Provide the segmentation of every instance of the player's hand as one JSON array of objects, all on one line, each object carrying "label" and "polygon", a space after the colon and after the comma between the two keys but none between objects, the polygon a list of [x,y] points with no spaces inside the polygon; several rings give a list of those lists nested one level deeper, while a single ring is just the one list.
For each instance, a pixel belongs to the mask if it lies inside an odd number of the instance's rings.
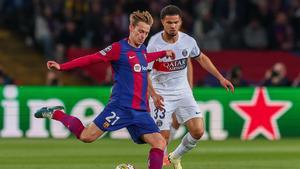
[{"label": "player's hand", "polygon": [[224,78],[220,80],[220,84],[228,91],[230,90],[233,94],[234,90],[234,87],[230,81]]},{"label": "player's hand", "polygon": [[56,70],[60,70],[60,66],[57,62],[53,61],[48,61],[47,64],[47,68],[50,70],[54,70],[52,69]]},{"label": "player's hand", "polygon": [[171,50],[166,50],[166,56],[167,58],[171,58],[173,61],[175,58],[175,53]]},{"label": "player's hand", "polygon": [[155,107],[159,109],[161,111],[163,111],[164,107],[163,109],[164,106],[164,102],[163,104],[164,100],[162,96],[158,94],[154,94],[152,97]]}]

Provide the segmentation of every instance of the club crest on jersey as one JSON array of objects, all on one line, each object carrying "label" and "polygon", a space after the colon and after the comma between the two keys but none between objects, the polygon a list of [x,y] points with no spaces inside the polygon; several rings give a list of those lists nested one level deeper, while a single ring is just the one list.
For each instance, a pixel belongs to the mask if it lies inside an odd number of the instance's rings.
[{"label": "club crest on jersey", "polygon": [[185,49],[182,51],[182,55],[186,57],[188,54],[188,53],[187,49]]},{"label": "club crest on jersey", "polygon": [[140,64],[135,64],[133,68],[135,72],[141,72],[141,68]]},{"label": "club crest on jersey", "polygon": [[109,122],[105,121],[103,124],[103,126],[104,128],[108,128],[110,126]]},{"label": "club crest on jersey", "polygon": [[104,49],[100,51],[99,51],[102,55],[106,55],[108,51],[109,52],[112,48],[111,44],[110,46],[108,46]]},{"label": "club crest on jersey", "polygon": [[133,69],[135,72],[139,72],[144,71],[142,72],[147,71],[147,67],[143,66],[139,64],[135,64],[133,67]]}]

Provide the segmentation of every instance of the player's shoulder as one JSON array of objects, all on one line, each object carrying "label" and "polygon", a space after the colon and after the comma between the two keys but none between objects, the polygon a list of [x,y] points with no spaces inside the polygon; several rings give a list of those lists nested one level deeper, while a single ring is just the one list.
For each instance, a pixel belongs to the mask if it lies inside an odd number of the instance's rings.
[{"label": "player's shoulder", "polygon": [[195,42],[197,41],[191,36],[186,33],[182,32],[179,32],[180,40],[183,42],[192,42],[190,41]]},{"label": "player's shoulder", "polygon": [[148,43],[148,47],[150,45],[156,44],[162,41],[162,35],[161,37],[162,31],[161,31],[159,32],[158,32],[152,36],[150,38]]},{"label": "player's shoulder", "polygon": [[114,50],[120,50],[122,45],[121,43],[121,39],[120,41],[116,41],[111,44],[110,47]]},{"label": "player's shoulder", "polygon": [[127,38],[122,38],[124,39],[121,39],[118,41],[113,42],[111,45],[113,49],[117,50],[121,50],[122,48],[122,50],[126,49],[126,45],[128,40]]}]

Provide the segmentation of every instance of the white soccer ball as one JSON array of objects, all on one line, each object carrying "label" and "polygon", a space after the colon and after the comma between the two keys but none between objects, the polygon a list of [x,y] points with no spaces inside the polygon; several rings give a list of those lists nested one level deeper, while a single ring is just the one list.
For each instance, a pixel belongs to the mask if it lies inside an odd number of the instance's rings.
[{"label": "white soccer ball", "polygon": [[133,165],[129,164],[120,164],[114,169],[135,169],[135,167]]}]

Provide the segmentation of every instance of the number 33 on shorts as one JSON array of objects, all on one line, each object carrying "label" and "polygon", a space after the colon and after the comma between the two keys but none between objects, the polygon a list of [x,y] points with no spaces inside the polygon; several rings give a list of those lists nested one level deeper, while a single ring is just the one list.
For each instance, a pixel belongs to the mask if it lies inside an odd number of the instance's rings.
[{"label": "number 33 on shorts", "polygon": [[164,119],[165,117],[166,109],[163,109],[161,112],[157,107],[154,111],[154,115],[153,118],[155,119],[159,119],[157,118],[161,119]]}]

